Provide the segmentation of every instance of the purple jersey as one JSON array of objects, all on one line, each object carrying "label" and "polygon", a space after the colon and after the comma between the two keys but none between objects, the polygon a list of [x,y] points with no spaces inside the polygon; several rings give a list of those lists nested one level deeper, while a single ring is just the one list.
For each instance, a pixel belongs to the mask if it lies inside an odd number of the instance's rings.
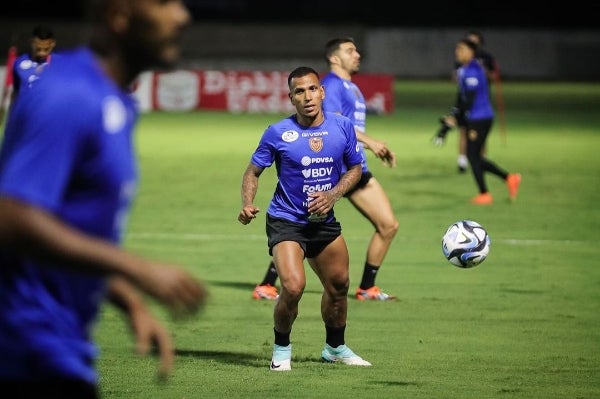
[{"label": "purple jersey", "polygon": [[42,62],[32,60],[30,54],[27,53],[20,56],[14,62],[12,71],[13,87],[14,93],[18,93],[21,88],[25,87],[29,87],[38,79],[40,74],[51,62],[56,57],[60,57],[60,55],[51,54]]},{"label": "purple jersey", "polygon": [[[352,122],[355,128],[366,134],[366,117],[367,107],[365,99],[361,91],[356,84],[349,80],[344,79],[332,72],[330,72],[322,78],[321,83],[325,88],[325,98],[323,102],[323,107],[324,111],[337,113],[348,117]],[[362,172],[364,173],[368,171],[367,159],[363,144],[359,142],[363,159],[362,164]]]},{"label": "purple jersey", "polygon": [[[0,193],[46,210],[74,228],[90,235],[116,243],[120,243],[131,200],[136,192],[137,172],[132,137],[137,111],[135,101],[105,76],[92,53],[86,49],[77,49],[52,60],[52,68],[47,68],[28,90],[23,90],[12,105],[0,152]],[[0,374],[0,380],[53,375],[65,378],[84,379],[92,383],[98,382],[94,366],[96,348],[90,338],[91,326],[96,318],[105,289],[105,278],[68,272],[24,257],[20,257],[3,248],[0,252]]]},{"label": "purple jersey", "polygon": [[267,211],[272,216],[304,224],[314,221],[327,222],[334,220],[333,210],[324,218],[315,221],[308,212],[309,193],[330,190],[337,184],[346,169],[361,163],[362,159],[352,124],[348,118],[332,113],[325,113],[325,118],[322,124],[315,127],[305,127],[297,124],[295,114],[268,127],[265,131],[251,159],[252,164],[262,168],[270,167],[275,161],[278,179],[274,195]]},{"label": "purple jersey", "polygon": [[458,69],[457,74],[459,93],[462,102],[466,104],[467,92],[475,92],[473,103],[469,109],[465,109],[465,117],[467,121],[490,119],[494,117],[493,107],[491,102],[489,88],[485,71],[483,66],[475,58],[472,61]]}]

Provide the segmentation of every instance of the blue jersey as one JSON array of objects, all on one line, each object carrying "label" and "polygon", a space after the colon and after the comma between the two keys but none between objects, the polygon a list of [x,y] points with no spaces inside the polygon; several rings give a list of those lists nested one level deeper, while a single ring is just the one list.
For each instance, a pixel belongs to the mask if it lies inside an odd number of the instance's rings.
[{"label": "blue jersey", "polygon": [[49,54],[45,61],[39,62],[31,59],[30,53],[23,54],[16,59],[13,65],[12,73],[13,81],[13,89],[14,93],[18,93],[22,87],[30,87],[34,81],[38,79],[40,74],[50,63],[55,57],[61,57],[54,54]]},{"label": "blue jersey", "polygon": [[[40,75],[31,88],[20,93],[12,106],[0,151],[0,195],[15,198],[45,210],[74,228],[90,235],[118,244],[121,239],[130,204],[136,190],[137,170],[131,134],[138,114],[134,100],[105,76],[92,53],[86,49],[76,49],[53,60],[53,66]],[[94,364],[97,351],[90,334],[105,292],[105,278],[60,269],[12,254],[9,248],[0,248],[0,380],[56,376],[98,382]]]},{"label": "blue jersey", "polygon": [[[349,80],[344,79],[331,71],[321,79],[321,83],[325,88],[325,98],[323,102],[323,109],[328,112],[334,112],[348,117],[352,122],[355,128],[366,134],[366,117],[367,107],[365,99],[361,91],[356,84]],[[359,142],[363,159],[362,164],[362,173],[368,172],[367,157],[363,145]]]},{"label": "blue jersey", "polygon": [[276,163],[278,182],[267,212],[271,216],[303,224],[315,221],[328,222],[334,220],[333,208],[326,217],[316,219],[308,213],[309,193],[331,190],[335,187],[346,169],[361,163],[362,159],[352,124],[348,118],[332,113],[325,113],[324,123],[315,127],[305,127],[298,124],[295,114],[268,127],[261,138],[257,148],[251,158],[251,163],[264,169]]},{"label": "blue jersey", "polygon": [[469,63],[460,67],[457,71],[457,75],[460,100],[463,104],[468,104],[468,98],[472,98],[472,103],[464,109],[465,113],[465,117],[467,121],[472,121],[490,119],[494,117],[493,109],[490,97],[489,88],[485,71],[483,66],[475,58]]}]

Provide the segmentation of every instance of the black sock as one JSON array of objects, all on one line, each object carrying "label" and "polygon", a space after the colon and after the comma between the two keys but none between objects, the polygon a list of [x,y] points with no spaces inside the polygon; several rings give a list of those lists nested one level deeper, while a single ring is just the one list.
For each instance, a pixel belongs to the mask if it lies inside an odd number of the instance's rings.
[{"label": "black sock", "polygon": [[370,288],[375,285],[375,280],[379,267],[365,263],[363,273],[362,279],[359,288],[365,290]]},{"label": "black sock", "polygon": [[266,285],[268,284],[274,286],[278,277],[278,275],[274,264],[273,261],[271,261],[268,268],[263,280],[260,285]]},{"label": "black sock", "polygon": [[290,333],[280,333],[274,329],[273,328],[275,338],[274,342],[276,345],[283,346],[288,346],[290,343]]},{"label": "black sock", "polygon": [[333,348],[336,348],[341,345],[345,344],[345,330],[346,326],[344,326],[337,328],[325,326],[326,330],[326,343]]}]

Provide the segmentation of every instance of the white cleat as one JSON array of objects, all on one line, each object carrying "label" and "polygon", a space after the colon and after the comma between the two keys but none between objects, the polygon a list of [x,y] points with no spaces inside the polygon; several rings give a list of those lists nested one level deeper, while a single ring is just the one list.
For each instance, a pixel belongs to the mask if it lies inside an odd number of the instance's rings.
[{"label": "white cleat", "polygon": [[362,366],[372,366],[372,364],[354,353],[352,350],[345,345],[341,345],[337,348],[333,348],[327,344],[326,344],[322,352],[322,359],[326,362],[332,363],[339,362],[347,365]]}]

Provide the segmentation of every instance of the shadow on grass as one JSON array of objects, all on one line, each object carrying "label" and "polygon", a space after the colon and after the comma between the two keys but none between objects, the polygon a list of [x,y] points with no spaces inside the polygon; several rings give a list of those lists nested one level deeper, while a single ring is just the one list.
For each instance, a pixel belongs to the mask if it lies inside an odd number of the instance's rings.
[{"label": "shadow on grass", "polygon": [[[251,292],[255,289],[256,284],[248,283],[244,282],[222,281],[207,281],[208,284],[216,286],[236,289]],[[304,291],[304,295],[308,294],[310,295],[314,294],[319,295],[323,294],[321,290],[313,290],[307,289]],[[348,299],[355,299],[355,294],[353,290],[350,290],[348,294]],[[400,302],[398,298],[394,298],[385,302]],[[366,301],[369,302],[381,302],[379,301]]]},{"label": "shadow on grass", "polygon": [[[175,349],[176,356],[193,358],[197,359],[210,360],[225,364],[248,366],[262,368],[268,368],[270,357],[266,358],[266,357],[254,354],[240,352],[218,351],[195,350],[179,349]],[[322,358],[312,357],[300,357],[292,356],[292,362],[313,363],[323,363]]]}]

